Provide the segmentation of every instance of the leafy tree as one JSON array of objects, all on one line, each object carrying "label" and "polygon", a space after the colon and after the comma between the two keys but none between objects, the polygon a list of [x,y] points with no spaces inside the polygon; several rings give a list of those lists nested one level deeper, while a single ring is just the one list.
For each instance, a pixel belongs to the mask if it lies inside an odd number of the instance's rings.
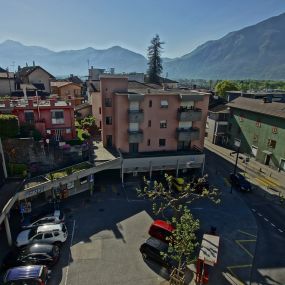
[{"label": "leafy tree", "polygon": [[162,66],[161,54],[162,46],[165,43],[160,41],[160,38],[158,34],[151,40],[151,44],[148,48],[148,65],[149,67],[147,72],[148,76],[148,81],[152,83],[159,83],[159,77],[162,72],[163,67]]},{"label": "leafy tree", "polygon": [[182,214],[178,219],[174,217],[171,220],[171,224],[175,229],[170,237],[167,237],[169,244],[167,253],[163,254],[166,259],[167,255],[169,257],[177,262],[177,269],[180,270],[182,269],[184,263],[188,264],[191,263],[193,257],[193,253],[198,244],[196,241],[196,233],[199,228],[199,219],[194,219],[189,209],[185,205],[184,207],[180,206]]},{"label": "leafy tree", "polygon": [[165,210],[170,209],[173,211],[173,217],[178,218],[181,214],[181,205],[191,204],[195,200],[207,198],[216,203],[220,202],[218,190],[212,187],[207,187],[207,176],[201,177],[203,178],[194,179],[189,183],[187,183],[182,191],[177,191],[172,188],[174,177],[170,175],[165,174],[165,181],[160,182],[156,181],[152,183],[144,178],[144,187],[136,189],[139,197],[144,197],[148,199],[152,202],[153,206],[153,211],[155,215],[163,214]]},{"label": "leafy tree", "polygon": [[12,115],[0,114],[0,137],[3,138],[8,138],[15,137],[18,135],[19,129],[18,120],[17,116]]},{"label": "leafy tree", "polygon": [[239,89],[237,84],[234,82],[226,80],[225,80],[218,82],[215,87],[215,91],[218,95],[222,97],[226,97],[226,91],[230,91],[237,90]]}]

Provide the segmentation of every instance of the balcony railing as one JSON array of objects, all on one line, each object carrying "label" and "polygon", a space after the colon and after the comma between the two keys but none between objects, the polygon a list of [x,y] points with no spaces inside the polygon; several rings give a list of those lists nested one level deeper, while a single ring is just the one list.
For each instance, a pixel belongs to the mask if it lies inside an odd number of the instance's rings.
[{"label": "balcony railing", "polygon": [[177,140],[180,141],[189,142],[193,140],[198,140],[200,137],[200,130],[197,128],[177,128]]},{"label": "balcony railing", "polygon": [[184,107],[180,107],[179,109],[178,107],[177,117],[179,121],[200,121],[202,117],[202,110],[198,108]]},{"label": "balcony railing", "polygon": [[137,131],[132,130],[128,130],[128,142],[131,143],[141,143],[143,140],[143,131],[141,130],[135,130]]},{"label": "balcony railing", "polygon": [[144,118],[144,114],[142,109],[134,110],[128,109],[128,117],[129,123],[139,123],[143,122]]}]

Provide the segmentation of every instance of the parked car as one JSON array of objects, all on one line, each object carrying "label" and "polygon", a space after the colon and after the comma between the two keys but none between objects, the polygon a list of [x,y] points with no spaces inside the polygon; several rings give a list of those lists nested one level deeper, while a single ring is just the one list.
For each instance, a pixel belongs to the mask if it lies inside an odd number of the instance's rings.
[{"label": "parked car", "polygon": [[19,234],[16,241],[16,246],[19,247],[24,246],[31,243],[43,243],[56,244],[60,245],[62,243],[66,241],[68,234],[65,224],[61,223],[62,224],[53,224],[40,226],[36,228],[28,229],[21,232]]},{"label": "parked car", "polygon": [[174,229],[174,227],[170,224],[165,221],[161,220],[155,220],[151,225],[149,229],[149,235],[155,238],[165,242],[168,242],[167,238],[171,236],[172,232]]},{"label": "parked car", "polygon": [[15,267],[10,269],[6,272],[3,281],[4,279],[4,284],[11,285],[43,285],[47,284],[47,281],[49,277],[47,267],[42,265],[33,265],[31,266],[25,266]]},{"label": "parked car", "polygon": [[49,244],[43,244],[35,243],[37,244],[32,244],[20,249],[16,249],[8,253],[3,260],[2,265],[2,269],[7,269],[13,267],[24,265],[45,265],[50,267],[54,265],[58,260],[60,256],[60,249],[58,246]]},{"label": "parked car", "polygon": [[248,181],[247,181],[245,177],[239,173],[233,174],[235,173],[231,173],[230,176],[230,180],[232,184],[233,185],[239,189],[239,190],[248,192],[252,190],[251,183]]},{"label": "parked car", "polygon": [[174,178],[172,182],[172,186],[174,190],[179,191],[183,191],[185,186],[185,182],[183,178]]},{"label": "parked car", "polygon": [[54,210],[53,212],[45,211],[43,209],[43,211],[39,213],[34,215],[34,216],[27,219],[22,226],[22,228],[26,229],[36,227],[44,224],[55,223],[59,223],[64,222],[65,218],[65,216],[61,210]]},{"label": "parked car", "polygon": [[144,260],[151,260],[161,265],[170,271],[176,266],[175,261],[168,257],[164,258],[162,254],[160,253],[167,253],[168,248],[168,244],[164,242],[153,237],[149,237],[140,247],[140,251]]}]

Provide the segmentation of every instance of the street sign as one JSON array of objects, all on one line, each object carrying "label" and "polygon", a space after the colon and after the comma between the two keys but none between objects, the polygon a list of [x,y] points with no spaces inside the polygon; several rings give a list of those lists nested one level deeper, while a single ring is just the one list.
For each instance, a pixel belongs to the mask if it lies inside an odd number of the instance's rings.
[{"label": "street sign", "polygon": [[234,140],[234,146],[238,148],[240,148],[241,142],[241,140],[236,138]]}]

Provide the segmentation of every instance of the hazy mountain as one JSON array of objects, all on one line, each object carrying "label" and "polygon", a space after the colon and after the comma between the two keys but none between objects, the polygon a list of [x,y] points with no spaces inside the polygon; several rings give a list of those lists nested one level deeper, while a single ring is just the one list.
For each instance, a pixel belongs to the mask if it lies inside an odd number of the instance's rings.
[{"label": "hazy mountain", "polygon": [[[255,25],[228,34],[219,40],[209,41],[203,44],[190,53],[180,57],[172,59],[168,58],[163,58],[163,64],[164,68],[163,73],[168,75],[168,78],[178,79],[182,78],[221,79],[285,79],[285,13],[278,16],[270,18]],[[10,70],[18,65],[24,66],[26,62],[31,66],[33,59],[37,65],[41,65],[54,75],[70,74],[87,75],[88,71],[88,62],[95,67],[108,69],[114,67],[116,72],[145,72],[147,68],[147,61],[145,57],[140,54],[131,51],[118,46],[116,46],[103,50],[98,50],[91,47],[79,50],[71,50],[55,52],[45,48],[34,46],[25,46],[18,42],[9,40],[0,44],[0,66],[4,68],[9,66]]]},{"label": "hazy mountain", "polygon": [[88,74],[88,62],[95,67],[108,69],[114,67],[116,72],[131,72],[135,71],[140,72],[145,72],[147,65],[147,60],[142,55],[120,47],[116,46],[103,50],[97,50],[91,47],[79,50],[69,50],[56,52],[37,46],[27,46],[15,41],[8,40],[0,44],[0,66],[4,68],[9,67],[10,70],[14,68],[10,65],[14,63],[16,68],[18,65],[25,66],[27,62],[30,66],[34,60],[37,65],[40,65],[46,69],[52,74],[56,75],[73,73],[75,74],[84,75]]},{"label": "hazy mountain", "polygon": [[278,16],[270,18],[253,26],[250,26],[238,31],[230,33],[218,40],[207,42],[197,48],[192,52],[181,57],[169,61],[164,64],[164,73],[168,72],[169,78],[191,78],[214,79],[242,79],[246,78],[261,79],[285,79],[285,13]]}]

